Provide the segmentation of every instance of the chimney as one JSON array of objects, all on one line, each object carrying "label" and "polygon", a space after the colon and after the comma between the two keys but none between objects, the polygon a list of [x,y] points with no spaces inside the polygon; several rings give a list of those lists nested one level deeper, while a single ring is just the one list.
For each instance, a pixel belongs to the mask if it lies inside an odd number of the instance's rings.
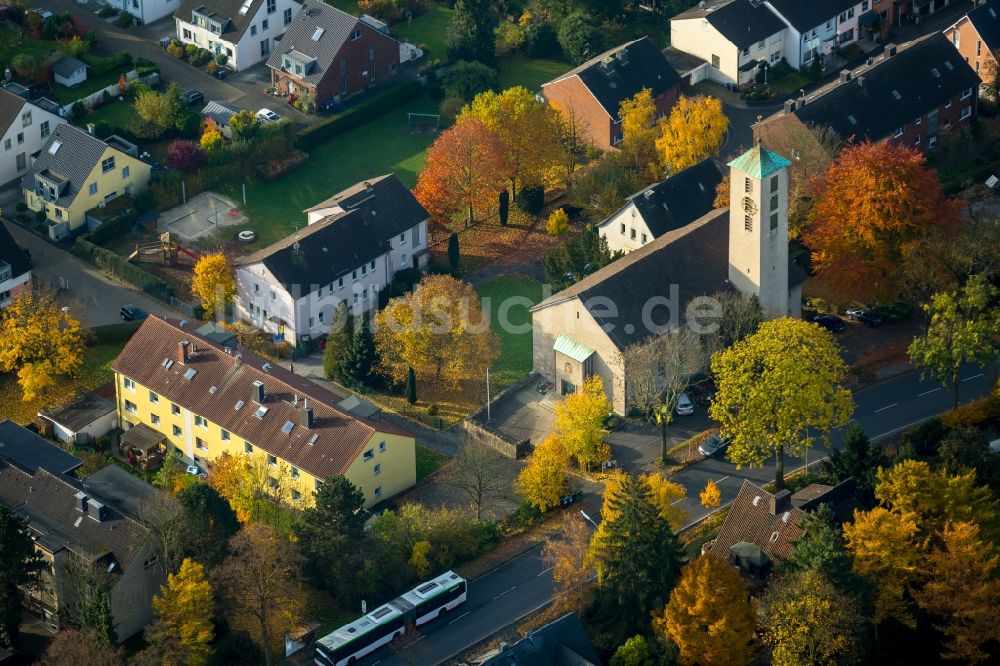
[{"label": "chimney", "polygon": [[86,494],[82,491],[75,494],[75,507],[77,511],[83,512],[87,512],[88,498]]},{"label": "chimney", "polygon": [[88,510],[87,512],[89,517],[97,522],[102,522],[107,519],[107,508],[100,502],[94,499],[88,499]]},{"label": "chimney", "polygon": [[855,80],[859,87],[863,88],[864,90],[865,84],[865,77],[863,76],[858,76]]},{"label": "chimney", "polygon": [[177,356],[177,362],[181,364],[186,364],[190,357],[189,352],[189,341],[185,340],[178,343]]},{"label": "chimney", "polygon": [[627,50],[623,49],[615,53],[616,59],[624,65],[628,65],[628,54]]},{"label": "chimney", "polygon": [[884,48],[884,59],[888,59],[896,55],[897,47],[895,44],[887,44]]},{"label": "chimney", "polygon": [[839,77],[840,83],[846,83],[852,80],[852,75],[850,70],[845,69],[840,71]]},{"label": "chimney", "polygon": [[772,515],[777,515],[791,508],[791,504],[790,500],[791,494],[787,489],[783,489],[772,496],[770,500],[770,507]]},{"label": "chimney", "polygon": [[791,114],[796,110],[797,106],[797,101],[794,99],[790,99],[785,101],[784,106],[784,111],[785,115]]},{"label": "chimney", "polygon": [[255,380],[253,383],[253,400],[258,404],[263,404],[265,399],[265,391],[263,382],[259,380]]},{"label": "chimney", "polygon": [[87,123],[86,127],[88,132],[91,136],[95,136],[96,130],[96,124],[92,123]]},{"label": "chimney", "polygon": [[312,429],[314,425],[314,417],[313,408],[306,403],[302,411],[302,427],[308,429]]}]

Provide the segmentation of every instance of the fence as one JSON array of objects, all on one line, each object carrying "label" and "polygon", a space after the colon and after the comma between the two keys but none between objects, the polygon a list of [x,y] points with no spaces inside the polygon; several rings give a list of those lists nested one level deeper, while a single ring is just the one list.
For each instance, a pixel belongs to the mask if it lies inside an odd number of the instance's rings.
[{"label": "fence", "polygon": [[195,316],[196,305],[182,301],[173,296],[170,296],[169,301],[171,307],[183,312],[191,317]]},{"label": "fence", "polygon": [[165,282],[159,278],[127,262],[123,257],[108,250],[98,246],[81,236],[77,238],[72,250],[74,254],[91,262],[104,273],[111,277],[139,288],[145,292],[167,302],[173,295],[173,289]]},{"label": "fence", "polygon": [[[509,458],[518,459],[526,457],[532,451],[532,445],[530,439],[518,440],[495,428],[484,420],[487,410],[485,406],[467,417],[462,424],[469,440],[486,446]],[[537,373],[530,373],[502,391],[489,402],[491,407],[507,396],[520,390],[539,379]]]},{"label": "fence", "polygon": [[[81,102],[85,107],[90,108],[99,100],[103,100],[105,92],[116,98],[121,94],[117,82],[100,90],[61,107],[60,111],[60,115],[64,117],[70,117],[73,107],[77,102]],[[139,77],[137,70],[134,69],[125,74],[127,82],[130,83]]]}]

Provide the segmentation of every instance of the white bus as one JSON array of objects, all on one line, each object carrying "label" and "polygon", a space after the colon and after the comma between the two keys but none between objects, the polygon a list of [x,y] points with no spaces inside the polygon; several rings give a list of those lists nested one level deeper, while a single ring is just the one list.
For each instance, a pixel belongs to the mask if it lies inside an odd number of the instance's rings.
[{"label": "white bus", "polygon": [[344,666],[371,653],[402,635],[410,628],[421,625],[442,616],[466,601],[467,582],[455,573],[450,571],[405,593],[398,598],[375,609],[355,621],[341,627],[316,642],[314,660],[318,666]]}]

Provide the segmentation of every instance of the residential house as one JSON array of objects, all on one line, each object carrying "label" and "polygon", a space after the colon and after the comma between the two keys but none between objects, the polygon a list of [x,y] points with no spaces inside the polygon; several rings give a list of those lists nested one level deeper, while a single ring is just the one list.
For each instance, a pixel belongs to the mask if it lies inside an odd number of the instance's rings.
[{"label": "residential house", "polygon": [[377,307],[379,294],[400,270],[423,267],[427,264],[428,213],[394,174],[388,174],[353,186],[307,210],[308,226],[280,241],[240,260],[236,267],[236,313],[239,318],[295,344],[322,336],[328,332],[339,302],[346,301],[351,312],[358,315]]},{"label": "residential house", "polygon": [[743,85],[752,83],[760,63],[767,63],[772,66],[781,61],[785,56],[786,24],[767,6],[758,0],[712,0],[702,2],[670,19],[671,47],[697,57],[708,62],[707,78],[717,83]]},{"label": "residential house", "polygon": [[983,83],[989,83],[995,86],[998,66],[998,53],[1000,53],[1000,0],[990,0],[979,5],[945,30],[944,34],[968,64],[973,67]]},{"label": "residential house", "polygon": [[788,161],[759,144],[730,163],[730,207],[711,211],[681,228],[669,231],[531,308],[533,325],[533,370],[552,383],[561,394],[573,393],[588,376],[600,375],[615,412],[625,414],[629,401],[619,353],[630,345],[670,329],[699,324],[697,314],[689,309],[694,299],[734,289],[758,297],[767,317],[800,316],[802,272],[788,260]]},{"label": "residential house", "polygon": [[481,656],[474,661],[479,666],[598,666],[603,662],[589,638],[579,617],[574,613],[569,613],[537,629],[532,630],[524,637],[510,645],[503,641],[497,648]]},{"label": "residential house", "polygon": [[[796,0],[764,0],[765,4],[787,25],[784,59],[793,69],[802,70],[811,67],[815,59],[831,55],[837,46],[843,46],[857,39],[857,0],[813,0],[807,3]],[[838,28],[842,21],[845,27],[842,31]]]},{"label": "residential house", "polygon": [[904,21],[917,22],[924,20],[930,15],[957,2],[957,0],[875,0],[873,8],[881,20],[888,21],[895,26],[901,26]]},{"label": "residential house", "polygon": [[[91,445],[117,427],[118,421],[114,402],[95,391],[87,393],[77,400],[62,406],[53,408],[45,407],[38,412],[39,421],[51,429],[51,436],[61,442],[80,445]],[[113,391],[113,387],[109,382],[108,387]]]},{"label": "residential house", "polygon": [[148,24],[170,16],[176,11],[180,4],[180,0],[109,0],[108,4],[120,11],[130,13],[142,24]]},{"label": "residential house", "polygon": [[[224,454],[266,456],[267,463],[276,470],[284,465],[291,481],[290,500],[308,505],[323,479],[342,474],[363,492],[368,507],[412,487],[416,479],[414,436],[388,422],[357,417],[337,407],[338,397],[309,381],[245,350],[224,348],[197,334],[186,322],[150,316],[143,323],[111,366],[115,374],[117,412],[126,437],[135,429],[154,431],[170,450],[203,469],[210,469],[213,461]],[[272,487],[278,485],[278,478],[271,476]]]},{"label": "residential house", "polygon": [[219,128],[222,134],[227,138],[232,139],[232,131],[230,125],[231,120],[241,109],[233,104],[225,101],[212,100],[208,102],[200,112],[205,119],[211,118]]},{"label": "residential house", "polygon": [[[0,503],[27,520],[36,550],[49,565],[41,571],[41,586],[26,591],[27,605],[48,626],[57,630],[67,610],[80,603],[80,588],[86,584],[84,576],[92,576],[107,594],[119,641],[124,641],[138,633],[153,619],[151,600],[165,581],[164,573],[151,546],[148,529],[111,499],[67,473],[82,465],[82,461],[27,430],[6,421],[0,431]],[[149,486],[137,478],[130,483]],[[7,446],[16,439],[18,446]]]},{"label": "residential house", "polygon": [[711,211],[716,194],[716,189],[723,177],[713,158],[709,158],[643,190],[628,197],[624,206],[598,225],[599,234],[605,238],[611,251],[630,252],[663,235],[688,225]]},{"label": "residential house", "polygon": [[58,115],[43,109],[5,88],[0,87],[0,143],[3,147],[0,151],[0,187],[14,182],[28,170],[32,155],[39,151],[57,125],[66,121]]},{"label": "residential house", "polygon": [[32,290],[32,275],[30,261],[25,252],[16,242],[11,235],[4,222],[0,221],[0,310],[10,305],[14,299],[23,292]]},{"label": "residential house", "polygon": [[268,58],[283,34],[290,26],[301,6],[297,0],[183,0],[174,14],[177,39],[186,44],[192,44],[210,51],[217,56],[223,55],[227,58],[226,65],[236,70],[244,70]]},{"label": "residential house", "polygon": [[21,182],[25,204],[33,211],[45,211],[49,226],[49,235],[55,241],[85,229],[87,212],[123,194],[136,194],[148,188],[151,171],[150,165],[139,158],[137,148],[120,137],[112,136],[103,141],[79,128],[64,123],[54,127]]},{"label": "residential house", "polygon": [[974,94],[979,82],[976,73],[957,53],[943,34],[936,33],[902,47],[887,45],[882,56],[873,64],[852,71],[844,70],[837,81],[804,98],[786,101],[784,109],[754,126],[755,137],[766,141],[776,133],[790,132],[790,127],[798,125],[827,129],[845,139],[878,141],[885,138],[924,150],[933,148],[941,131],[956,126],[966,126],[975,121],[978,97]]},{"label": "residential house", "polygon": [[73,87],[82,83],[87,80],[87,69],[90,67],[85,63],[77,59],[70,56],[64,56],[52,66],[53,77],[56,83],[69,87]]},{"label": "residential house", "polygon": [[623,138],[619,109],[622,102],[633,97],[644,88],[651,91],[657,114],[661,116],[668,113],[680,95],[681,79],[653,41],[646,36],[604,52],[557,78],[542,85],[542,97],[576,123],[583,137],[596,147],[606,150],[618,145]]},{"label": "residential house", "polygon": [[361,17],[355,17],[318,0],[304,0],[302,8],[282,39],[280,48],[274,50],[267,62],[271,72],[272,84],[281,94],[310,96],[318,108],[328,107],[396,75],[400,61],[400,44],[385,29],[384,24]]}]

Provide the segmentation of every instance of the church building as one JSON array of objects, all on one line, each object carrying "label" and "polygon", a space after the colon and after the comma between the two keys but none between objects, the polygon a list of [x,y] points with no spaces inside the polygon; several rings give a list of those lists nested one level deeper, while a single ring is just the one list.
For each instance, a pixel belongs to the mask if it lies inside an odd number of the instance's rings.
[{"label": "church building", "polygon": [[619,352],[631,345],[668,330],[690,325],[689,306],[699,305],[696,299],[733,290],[758,296],[767,318],[801,317],[801,284],[805,276],[788,258],[788,160],[759,144],[730,162],[730,207],[713,210],[684,226],[660,236],[533,307],[533,368],[563,394],[574,392],[588,376],[600,375],[616,413],[625,414],[627,399]]}]

